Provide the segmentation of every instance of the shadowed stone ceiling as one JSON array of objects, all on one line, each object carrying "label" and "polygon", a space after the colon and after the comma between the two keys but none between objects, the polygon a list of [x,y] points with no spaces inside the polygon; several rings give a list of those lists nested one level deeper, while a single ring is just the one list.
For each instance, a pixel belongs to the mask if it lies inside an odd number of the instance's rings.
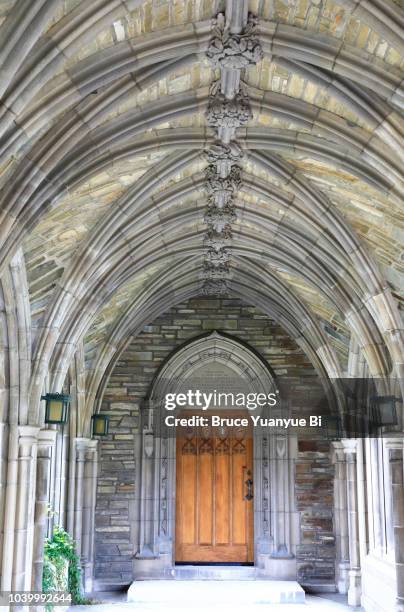
[{"label": "shadowed stone ceiling", "polygon": [[[213,19],[220,11],[229,15],[237,3],[206,0],[24,1],[0,2],[1,78],[0,128],[1,238],[0,262],[4,268],[22,248],[28,281],[33,333],[34,372],[38,389],[46,368],[54,372],[54,385],[60,385],[75,350],[83,343],[91,387],[91,371],[104,369],[129,336],[169,306],[203,291],[206,194],[205,187],[206,152],[218,136],[206,120],[212,84],[221,74],[205,55],[213,35]],[[330,375],[335,359],[340,372],[346,371],[350,341],[359,341],[372,372],[381,372],[382,353],[389,352],[386,363],[402,364],[403,250],[404,237],[402,153],[404,91],[402,85],[404,64],[402,35],[404,19],[401,1],[250,0],[247,10],[257,18],[256,32],[264,57],[241,71],[241,82],[252,112],[249,122],[236,130],[235,139],[245,154],[239,163],[243,178],[234,199],[237,218],[232,225],[232,254],[230,262],[229,293],[260,305],[319,358]],[[379,346],[369,356],[367,345]]]}]

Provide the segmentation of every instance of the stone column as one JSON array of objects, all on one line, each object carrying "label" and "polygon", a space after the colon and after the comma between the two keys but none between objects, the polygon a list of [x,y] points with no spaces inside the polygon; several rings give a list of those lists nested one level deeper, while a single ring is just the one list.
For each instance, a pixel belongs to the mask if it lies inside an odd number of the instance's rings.
[{"label": "stone column", "polygon": [[68,456],[69,444],[67,427],[66,429],[63,425],[61,428],[56,427],[57,434],[54,461],[54,475],[52,485],[52,496],[53,508],[56,513],[58,525],[66,529],[67,525],[66,510],[67,476]]},{"label": "stone column", "polygon": [[357,480],[358,502],[358,531],[360,555],[360,564],[361,568],[368,552],[367,523],[367,512],[365,492],[366,481],[366,477],[364,453],[364,444],[362,439],[357,439],[357,446],[356,460],[357,466]]},{"label": "stone column", "polygon": [[172,538],[169,532],[169,527],[174,527],[171,518],[168,513],[168,509],[172,507],[174,482],[170,480],[168,472],[170,457],[174,453],[172,441],[162,438],[158,423],[156,428],[153,422],[155,408],[151,401],[149,409],[142,412],[143,424],[141,437],[142,445],[140,467],[140,493],[139,506],[138,545],[133,562],[133,571],[136,579],[162,577],[172,565]]},{"label": "stone column", "polygon": [[383,550],[382,539],[381,493],[382,489],[379,478],[380,446],[380,439],[371,438],[365,440],[366,460],[368,476],[367,481],[368,514],[369,534],[369,548],[372,553],[380,556]]},{"label": "stone column", "polygon": [[94,523],[96,499],[97,471],[97,449],[98,441],[88,439],[86,446],[84,473],[84,489],[85,493],[83,502],[82,523],[82,536],[81,561],[83,572],[83,586],[85,592],[92,592],[93,588],[94,547]]},{"label": "stone column", "polygon": [[141,489],[142,475],[141,470],[143,449],[142,448],[142,434],[141,429],[134,435],[135,463],[136,466],[134,479],[135,483],[135,499],[133,503],[129,505],[129,514],[131,523],[132,543],[134,556],[139,551],[141,524],[140,526],[141,516],[141,506],[142,502],[141,497]]},{"label": "stone column", "polygon": [[84,592],[91,592],[93,588],[94,542],[94,525],[96,498],[97,470],[97,451],[98,441],[87,438],[73,438],[71,446],[71,461],[74,461],[74,466],[69,472],[68,525],[68,530],[74,538],[76,545],[76,551],[81,561],[83,584]]},{"label": "stone column", "polygon": [[13,565],[14,551],[14,533],[16,517],[18,466],[18,462],[19,448],[18,444],[19,438],[19,430],[18,426],[13,424],[9,426],[8,444],[7,467],[4,514],[4,529],[2,555],[2,565],[1,590],[7,591],[12,590]]},{"label": "stone column", "polygon": [[142,460],[141,505],[140,544],[137,558],[142,559],[152,559],[156,557],[155,544],[155,514],[154,509],[155,503],[154,486],[155,476],[154,472],[157,463],[155,437],[152,431],[145,430],[142,437],[143,447]]},{"label": "stone column", "polygon": [[334,485],[334,520],[336,540],[336,547],[337,557],[336,568],[337,588],[339,593],[344,594],[348,593],[349,577],[349,549],[348,526],[347,500],[346,468],[344,451],[342,442],[333,442],[332,444],[334,451],[333,456],[333,460],[335,468]]},{"label": "stone column", "polygon": [[0,577],[2,576],[3,570],[2,556],[4,532],[5,510],[6,489],[7,479],[6,481],[8,457],[8,427],[6,423],[0,423]]},{"label": "stone column", "polygon": [[21,426],[17,428],[19,433],[18,446],[18,466],[16,512],[15,525],[13,571],[12,590],[30,590],[31,586],[32,572],[33,532],[35,497],[36,471],[37,441],[39,427]]},{"label": "stone column", "polygon": [[348,520],[349,546],[350,567],[349,572],[348,603],[351,606],[359,606],[361,602],[361,577],[359,536],[358,513],[357,471],[356,460],[357,440],[349,439],[350,440],[341,440],[346,458],[347,496]]},{"label": "stone column", "polygon": [[254,428],[254,535],[256,551],[255,564],[265,575],[265,569],[266,559],[271,553],[271,503],[269,445],[269,436],[264,434],[260,428]]},{"label": "stone column", "polygon": [[68,533],[73,534],[74,532],[74,524],[75,516],[74,518],[75,504],[75,485],[76,451],[75,442],[75,438],[71,437],[69,441],[69,458],[68,475],[67,498],[67,514],[66,521],[67,529]]},{"label": "stone column", "polygon": [[57,498],[56,492],[57,488],[57,480],[58,458],[58,431],[56,425],[50,425],[50,429],[55,432],[55,445],[54,450],[52,455],[51,466],[51,471],[49,487],[49,501],[52,512],[48,522],[48,537],[52,536],[54,528],[59,522],[59,516],[55,513],[58,511],[58,507],[56,506]]},{"label": "stone column", "polygon": [[36,475],[36,498],[35,507],[34,530],[33,571],[32,590],[38,591],[42,591],[43,558],[44,552],[44,541],[47,535],[48,517],[48,509],[50,490],[50,480],[52,456],[55,446],[57,431],[48,429],[39,431],[38,438],[37,464]]},{"label": "stone column", "polygon": [[389,451],[390,472],[392,496],[393,518],[393,522],[395,553],[395,559],[397,583],[397,598],[394,612],[404,612],[404,465],[403,461],[404,457],[404,441],[401,439],[394,439],[386,441],[386,446]]},{"label": "stone column", "polygon": [[75,456],[76,460],[75,494],[74,523],[74,529],[73,536],[76,543],[76,552],[81,558],[82,544],[83,510],[84,488],[84,471],[86,458],[87,444],[87,439],[80,438],[76,438],[75,442],[76,450]]},{"label": "stone column", "polygon": [[273,548],[270,556],[266,561],[266,569],[269,576],[279,580],[296,579],[295,536],[296,530],[295,526],[296,516],[294,505],[294,461],[297,451],[297,441],[294,436],[286,435],[274,435],[270,440],[271,501],[272,505],[271,517]]}]

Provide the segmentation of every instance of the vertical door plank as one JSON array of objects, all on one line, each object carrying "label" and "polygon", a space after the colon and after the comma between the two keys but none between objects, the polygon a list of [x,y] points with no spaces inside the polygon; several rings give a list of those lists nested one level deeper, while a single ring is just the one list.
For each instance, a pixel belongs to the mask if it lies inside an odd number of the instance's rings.
[{"label": "vertical door plank", "polygon": [[232,498],[233,530],[232,536],[233,544],[247,544],[247,527],[246,514],[248,502],[244,499],[246,490],[245,481],[247,478],[246,459],[246,455],[236,453],[232,455],[233,465],[233,493]]},{"label": "vertical door plank", "polygon": [[199,527],[199,536],[197,544],[204,545],[213,545],[213,467],[214,458],[213,454],[204,453],[199,455],[198,499]]},{"label": "vertical door plank", "polygon": [[215,493],[216,497],[215,510],[215,544],[221,545],[230,544],[230,537],[229,530],[230,526],[231,494],[230,471],[230,458],[229,454],[220,454],[215,456],[216,461],[215,470],[216,474],[215,483]]}]

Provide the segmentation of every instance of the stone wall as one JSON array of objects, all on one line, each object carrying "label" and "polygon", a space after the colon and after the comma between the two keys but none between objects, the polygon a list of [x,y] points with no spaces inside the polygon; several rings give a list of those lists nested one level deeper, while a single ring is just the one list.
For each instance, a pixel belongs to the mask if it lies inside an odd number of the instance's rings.
[{"label": "stone wall", "polygon": [[135,460],[134,435],[138,426],[138,410],[135,404],[113,401],[107,411],[110,416],[110,435],[98,445],[100,450],[98,473],[96,513],[95,518],[95,553],[96,557],[95,570],[95,578],[107,584],[126,584],[131,582],[133,547],[131,543],[130,522],[130,513],[133,509],[135,498],[135,491],[134,482],[136,465]]},{"label": "stone wall", "polygon": [[[131,342],[116,364],[103,398],[102,411],[110,414],[110,435],[101,442],[96,515],[96,579],[104,584],[128,584],[132,578],[132,557],[136,551],[134,527],[135,523],[134,510],[136,499],[135,483],[136,469],[134,436],[138,430],[140,402],[146,395],[159,366],[174,350],[186,341],[213,330],[221,331],[245,341],[265,358],[277,376],[296,378],[293,407],[304,414],[310,408],[309,399],[299,386],[300,377],[313,381],[313,389],[318,380],[309,360],[284,330],[254,307],[246,305],[235,299],[204,299],[191,300],[174,308],[145,327],[142,333]],[[298,556],[299,574],[304,579],[325,576],[322,558],[327,560],[327,577],[333,575],[332,557],[334,553],[332,534],[332,475],[325,446],[320,445],[319,450],[308,450],[307,441],[301,443],[297,468],[296,490],[298,507],[301,513],[302,542]]]},{"label": "stone wall", "polygon": [[300,513],[301,541],[297,551],[298,580],[305,585],[317,585],[322,582],[330,583],[334,581],[335,565],[335,540],[333,530],[333,483],[334,469],[330,459],[330,442],[299,440],[298,459],[296,466],[296,476],[295,485],[297,509]]}]

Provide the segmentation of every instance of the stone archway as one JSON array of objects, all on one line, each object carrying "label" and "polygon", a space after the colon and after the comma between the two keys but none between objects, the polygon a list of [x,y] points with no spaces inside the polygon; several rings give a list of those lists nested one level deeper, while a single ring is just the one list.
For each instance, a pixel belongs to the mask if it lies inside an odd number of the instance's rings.
[{"label": "stone archway", "polygon": [[[138,486],[141,491],[139,513],[138,546],[134,562],[134,578],[151,578],[175,575],[176,444],[174,436],[160,426],[164,412],[163,399],[167,393],[183,392],[186,387],[190,388],[202,385],[202,374],[207,385],[221,383],[220,374],[226,377],[227,383],[247,392],[268,393],[276,390],[275,377],[265,362],[249,346],[231,337],[214,332],[209,335],[197,338],[174,352],[161,367],[150,389],[149,398],[145,403],[142,413],[140,465],[138,472]],[[260,429],[254,428],[253,438],[254,450],[253,473],[254,485],[254,565],[258,574],[285,579],[296,579],[296,564],[295,560],[297,525],[297,515],[294,505],[294,461],[297,454],[297,439],[293,436],[265,433]],[[215,368],[219,373],[219,378],[214,378]],[[206,373],[212,376],[206,381]]]}]

